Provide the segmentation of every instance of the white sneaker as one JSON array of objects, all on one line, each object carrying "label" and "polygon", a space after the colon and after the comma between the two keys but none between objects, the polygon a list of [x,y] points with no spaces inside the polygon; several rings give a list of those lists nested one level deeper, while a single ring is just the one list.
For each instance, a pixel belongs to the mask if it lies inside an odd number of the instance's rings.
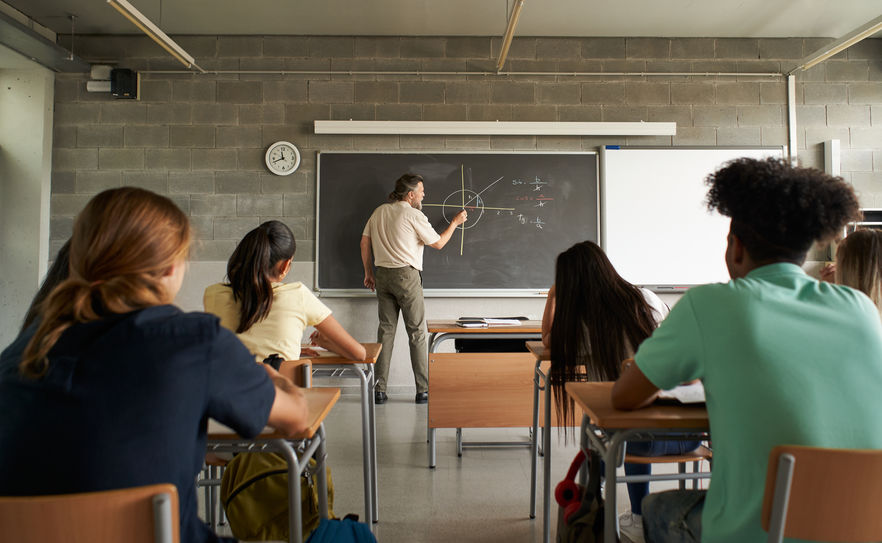
[{"label": "white sneaker", "polygon": [[638,514],[634,514],[630,511],[629,511],[619,515],[619,526],[621,534],[628,538],[633,543],[643,543],[645,542],[643,530],[642,516]]}]

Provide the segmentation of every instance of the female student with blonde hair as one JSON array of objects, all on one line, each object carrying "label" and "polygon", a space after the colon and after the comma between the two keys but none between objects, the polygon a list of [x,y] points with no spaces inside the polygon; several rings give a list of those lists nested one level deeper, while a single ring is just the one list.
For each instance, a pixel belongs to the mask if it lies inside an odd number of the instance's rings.
[{"label": "female student with blonde hair", "polygon": [[882,314],[882,231],[873,229],[866,229],[856,231],[846,237],[837,247],[835,272],[834,277],[836,283],[852,287],[868,295]]},{"label": "female student with blonde hair", "polygon": [[276,353],[286,360],[294,360],[300,357],[303,332],[306,327],[313,326],[317,329],[311,336],[312,343],[356,361],[363,360],[366,355],[364,347],[351,337],[331,314],[331,310],[322,303],[300,282],[282,283],[291,267],[296,248],[294,236],[290,229],[281,221],[267,221],[248,233],[235,249],[228,262],[227,271],[229,282],[209,286],[204,293],[204,310],[221,317],[221,325],[235,332],[259,361]]},{"label": "female student with blonde hair", "polygon": [[69,277],[58,284],[39,307],[37,319],[0,356],[0,441],[8,446],[0,447],[0,495],[43,495],[105,490],[165,482],[175,483],[180,497],[181,540],[189,543],[218,540],[197,517],[195,479],[203,461],[208,417],[214,418],[245,437],[255,436],[267,424],[291,436],[305,429],[308,408],[301,392],[271,368],[258,364],[232,333],[220,327],[215,317],[200,313],[185,313],[171,305],[182,283],[190,241],[189,219],[168,198],[134,187],[104,191],[93,198],[76,219],[70,244]]}]

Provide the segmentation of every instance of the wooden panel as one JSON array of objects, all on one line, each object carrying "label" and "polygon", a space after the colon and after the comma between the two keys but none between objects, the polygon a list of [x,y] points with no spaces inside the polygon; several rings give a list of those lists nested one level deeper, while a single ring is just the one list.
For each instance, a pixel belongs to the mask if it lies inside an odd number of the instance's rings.
[{"label": "wooden panel", "polygon": [[[433,428],[465,428],[528,427],[532,425],[532,396],[535,359],[533,354],[526,353],[435,353],[429,355],[429,426]],[[545,413],[542,409],[544,393],[540,393],[540,427]]]}]

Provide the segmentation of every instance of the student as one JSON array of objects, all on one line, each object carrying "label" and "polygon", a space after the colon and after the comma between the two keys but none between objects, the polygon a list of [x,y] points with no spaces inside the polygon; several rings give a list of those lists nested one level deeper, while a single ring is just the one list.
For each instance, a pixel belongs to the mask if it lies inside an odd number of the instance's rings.
[{"label": "student", "polygon": [[[565,394],[564,386],[567,381],[612,381],[619,377],[621,363],[632,356],[637,348],[652,332],[669,312],[668,307],[653,292],[630,284],[618,274],[602,249],[590,240],[576,244],[559,255],[556,262],[555,284],[550,288],[542,322],[542,341],[551,351],[550,381],[558,409],[568,427],[574,426],[574,404]],[[635,543],[642,541],[641,501],[649,492],[649,483],[628,483],[631,511],[622,515],[620,522],[622,530]],[[698,447],[698,441],[659,440],[627,443],[627,453],[642,456],[656,456],[685,453]],[[625,469],[627,475],[649,475],[651,466],[627,463]]]},{"label": "student", "polygon": [[331,310],[322,303],[301,282],[281,283],[290,270],[296,247],[294,236],[290,229],[281,221],[268,221],[248,233],[234,250],[227,267],[228,284],[220,283],[208,287],[204,294],[204,310],[220,317],[222,326],[234,332],[259,361],[275,353],[287,360],[300,359],[303,331],[308,326],[315,326],[316,330],[310,337],[314,344],[356,361],[365,360],[365,347],[352,338],[331,314]]},{"label": "student", "polygon": [[743,158],[731,162],[709,177],[708,206],[731,218],[725,261],[732,279],[729,283],[700,286],[688,290],[657,330],[639,347],[634,363],[624,369],[612,392],[613,405],[622,409],[638,408],[652,401],[658,391],[695,378],[703,380],[714,446],[714,463],[709,491],[673,491],[649,495],[643,502],[646,541],[738,543],[766,541],[760,518],[769,453],[774,446],[784,444],[852,448],[882,448],[882,398],[882,325],[875,307],[867,297],[852,289],[815,280],[799,268],[813,242],[832,238],[847,222],[858,216],[858,201],[850,186],[817,170],[793,167],[777,159],[758,160]]},{"label": "student", "polygon": [[873,229],[855,231],[844,239],[837,247],[835,273],[834,277],[836,283],[852,287],[861,291],[871,299],[881,313],[882,311],[882,231]]},{"label": "student", "polygon": [[220,327],[215,317],[200,313],[184,313],[171,304],[181,286],[190,242],[188,219],[171,200],[142,189],[127,187],[103,192],[93,198],[76,219],[70,244],[70,276],[55,287],[43,304],[39,324],[28,328],[0,356],[0,442],[0,495],[42,495],[96,491],[159,483],[175,483],[180,497],[181,541],[188,542],[215,541],[219,538],[198,519],[195,480],[203,462],[208,418],[214,418],[245,437],[255,437],[267,424],[290,436],[303,431],[307,424],[307,404],[301,391],[267,365],[255,364],[252,356],[232,333]]},{"label": "student", "polygon": [[69,257],[70,239],[59,250],[55,259],[37,293],[32,300],[31,304],[26,315],[21,328],[21,332],[28,328],[37,318],[39,314],[41,306],[52,290],[62,281],[68,278],[69,270]]}]

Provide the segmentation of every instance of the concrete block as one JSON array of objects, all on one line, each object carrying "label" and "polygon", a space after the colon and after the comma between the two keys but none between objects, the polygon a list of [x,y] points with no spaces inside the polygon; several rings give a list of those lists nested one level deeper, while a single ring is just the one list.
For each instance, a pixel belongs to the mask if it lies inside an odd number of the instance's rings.
[{"label": "concrete block", "polygon": [[108,189],[117,188],[121,186],[121,173],[117,171],[85,170],[81,170],[76,173],[76,193],[96,194]]},{"label": "concrete block", "polygon": [[444,103],[444,98],[445,84],[438,82],[402,82],[399,87],[399,102],[404,103],[435,104]]},{"label": "concrete block", "polygon": [[376,58],[398,58],[400,55],[400,38],[396,37],[375,37],[359,36],[355,38],[355,54],[357,57]]},{"label": "concrete block", "polygon": [[190,214],[190,195],[169,195],[168,198],[183,212],[188,215]]},{"label": "concrete block", "polygon": [[872,105],[871,108],[871,120],[873,126],[882,126],[882,105]]},{"label": "concrete block", "polygon": [[59,171],[53,171],[51,175],[51,194],[71,194],[75,192],[76,172],[72,171],[65,172]]},{"label": "concrete block", "polygon": [[716,128],[710,127],[678,127],[677,133],[673,138],[673,146],[717,146],[716,133]]},{"label": "concrete block", "polygon": [[146,123],[146,104],[142,104],[132,100],[124,100],[110,103],[102,103],[101,108],[101,121],[104,124],[119,123]]},{"label": "concrete block", "polygon": [[170,126],[170,147],[198,148],[215,148],[215,128],[210,126],[187,126]]},{"label": "concrete block", "polygon": [[500,81],[491,83],[491,102],[495,104],[531,104],[535,102],[535,85],[530,83],[520,83],[514,82]]},{"label": "concrete block", "polygon": [[263,37],[255,36],[219,36],[217,39],[217,46],[218,56],[225,57],[258,57],[263,55]]},{"label": "concrete block", "polygon": [[215,191],[214,178],[214,172],[181,172],[173,171],[168,173],[168,192],[171,194],[213,194]]},{"label": "concrete block", "polygon": [[50,240],[68,240],[71,236],[73,232],[73,227],[74,217],[52,217],[50,220],[50,234],[49,236]]},{"label": "concrete block", "polygon": [[[748,60],[736,60],[736,72],[747,74],[777,74],[774,76],[769,76],[770,80],[780,80],[776,75],[782,73],[781,69],[782,63],[787,61],[771,60],[763,60],[752,59]],[[739,76],[738,81],[744,81],[752,80],[752,76]]]},{"label": "concrete block", "polygon": [[685,83],[670,83],[671,101],[672,104],[696,105],[702,105],[713,104],[715,99],[714,83],[706,82],[689,82]]},{"label": "concrete block", "polygon": [[753,38],[717,38],[715,41],[715,54],[716,58],[727,59],[754,59],[759,58],[759,47],[758,40]]},{"label": "concrete block", "polygon": [[551,59],[555,60],[566,59],[577,59],[581,57],[582,51],[582,44],[580,40],[565,38],[537,38],[536,45],[536,57],[542,59]]},{"label": "concrete block", "polygon": [[815,106],[797,106],[796,111],[796,122],[798,127],[823,127],[827,125],[826,116],[826,107],[822,105]]},{"label": "concrete block", "polygon": [[194,216],[236,216],[236,211],[237,199],[235,194],[213,195],[203,195],[195,194],[190,196],[190,213]]},{"label": "concrete block", "polygon": [[868,82],[866,83],[852,83],[848,85],[848,96],[850,104],[882,104],[882,82]]},{"label": "concrete block", "polygon": [[264,36],[263,41],[263,55],[266,57],[304,57],[308,55],[308,38],[301,36]]},{"label": "concrete block", "polygon": [[259,104],[263,102],[262,91],[262,83],[259,81],[217,81],[217,102],[229,104]]},{"label": "concrete block", "polygon": [[217,81],[209,80],[199,79],[201,80],[176,80],[172,82],[172,101],[177,103],[194,102],[214,102],[216,98]]},{"label": "concrete block", "polygon": [[737,124],[737,109],[733,106],[695,106],[693,109],[693,124],[697,127],[707,126],[718,127],[735,127]]},{"label": "concrete block", "polygon": [[454,105],[440,104],[438,105],[424,105],[422,108],[422,119],[428,121],[454,121],[466,119],[468,110],[466,105]]},{"label": "concrete block", "polygon": [[671,147],[673,138],[670,136],[630,136],[625,139],[625,145],[630,146],[644,146],[667,147]]},{"label": "concrete block", "polygon": [[171,98],[171,81],[165,80],[142,79],[139,97],[142,102],[168,102]]},{"label": "concrete block", "polygon": [[822,84],[808,83],[803,86],[804,98],[805,105],[814,104],[844,104],[848,103],[848,86],[844,84]]},{"label": "concrete block", "polygon": [[648,117],[648,111],[646,107],[632,106],[609,106],[603,105],[603,121],[610,122],[634,122],[645,121]]},{"label": "concrete block", "polygon": [[[295,262],[315,262],[315,241],[312,239],[308,239],[304,236],[302,239],[298,239],[297,244],[297,251],[294,257]],[[296,236],[299,228],[301,228],[297,222],[293,222],[289,225]]]},{"label": "concrete block", "polygon": [[538,103],[543,104],[568,105],[581,104],[581,85],[578,83],[563,83],[559,84],[549,85],[537,84],[538,94]]},{"label": "concrete block", "polygon": [[123,147],[123,127],[118,125],[82,125],[76,128],[76,147]]},{"label": "concrete block", "polygon": [[764,38],[759,40],[759,57],[765,59],[800,59],[804,57],[802,38]]},{"label": "concrete block", "polygon": [[130,171],[132,172],[122,172],[122,185],[139,187],[160,194],[168,194],[168,172],[162,172]]},{"label": "concrete block", "polygon": [[406,120],[410,121],[415,120],[421,120],[422,112],[422,107],[417,104],[386,104],[375,106],[375,117],[379,120]]},{"label": "concrete block", "polygon": [[760,104],[787,104],[787,90],[785,82],[781,81],[782,82],[760,82]]},{"label": "concrete block", "polygon": [[[268,171],[265,164],[265,159],[266,147],[259,147],[255,148],[242,148],[236,149],[237,159],[237,170],[241,172],[249,172],[253,175]],[[300,139],[289,136],[289,140],[292,140],[297,146]],[[301,170],[304,166],[304,158],[301,154]],[[306,141],[305,135],[301,141]]]},{"label": "concrete block", "polygon": [[212,58],[217,56],[217,44],[218,40],[217,36],[205,35],[191,35],[185,36],[181,35],[177,35],[173,38],[182,48],[195,57],[200,64],[203,59]]},{"label": "concrete block", "polygon": [[537,147],[537,136],[490,136],[490,146],[492,150],[535,150]]},{"label": "concrete block", "polygon": [[806,128],[804,141],[806,148],[810,148],[811,146],[821,144],[826,141],[832,139],[839,139],[842,143],[844,147],[849,140],[849,130],[846,128],[833,128],[820,127],[816,128]]},{"label": "concrete block", "polygon": [[761,127],[761,145],[766,146],[782,146],[788,144],[788,129],[784,126],[774,126],[770,127]]},{"label": "concrete block", "polygon": [[190,216],[189,221],[191,226],[192,238],[194,240],[211,240],[213,236],[213,217],[209,216]]},{"label": "concrete block", "polygon": [[267,104],[265,105],[242,105],[238,106],[238,119],[240,125],[263,124],[275,124],[284,123],[285,119],[285,104]]},{"label": "concrete block", "polygon": [[717,144],[721,146],[731,145],[736,146],[744,145],[748,146],[761,145],[762,143],[760,127],[736,128],[722,127],[717,130]]},{"label": "concrete block", "polygon": [[[865,127],[870,127],[870,106],[864,106],[854,105],[856,106],[831,104],[827,106],[827,125],[832,126]],[[880,140],[877,145],[882,147],[882,140]]]},{"label": "concrete block", "polygon": [[691,106],[683,105],[669,105],[665,106],[650,106],[647,108],[648,112],[647,122],[675,122],[678,128],[682,126],[692,126],[692,110]]},{"label": "concrete block", "polygon": [[330,119],[330,105],[326,104],[293,104],[285,106],[285,115],[284,119],[286,124],[300,123],[305,121],[309,123],[311,127],[313,121],[317,119]]},{"label": "concrete block", "polygon": [[394,82],[361,81],[357,81],[354,88],[355,98],[355,102],[378,104],[393,104],[399,102],[398,91],[398,83]]},{"label": "concrete block", "polygon": [[354,82],[328,81],[319,81],[311,80],[308,84],[308,100],[312,103],[352,103],[354,99]]},{"label": "concrete block", "polygon": [[853,172],[851,176],[852,182],[856,191],[862,195],[867,194],[873,194],[877,201],[882,193],[882,172]]},{"label": "concrete block", "polygon": [[53,127],[53,138],[52,140],[53,148],[72,148],[77,147],[77,133],[78,127],[70,125],[57,125]]},{"label": "concrete block", "polygon": [[144,168],[145,153],[143,149],[118,149],[102,148],[98,150],[98,164],[101,170],[111,169],[136,170]]},{"label": "concrete block", "polygon": [[216,128],[216,148],[251,148],[262,147],[260,126],[248,126],[244,127],[238,126],[220,126]]},{"label": "concrete block", "polygon": [[420,37],[404,37],[400,39],[400,58],[439,58],[444,56],[446,41],[444,38]]},{"label": "concrete block", "polygon": [[237,155],[225,149],[191,149],[191,166],[193,170],[213,170],[217,171],[228,170],[237,170]]},{"label": "concrete block", "polygon": [[846,49],[847,57],[850,60],[864,59],[867,60],[878,60],[882,59],[882,39],[878,37],[865,39],[857,43]]},{"label": "concrete block", "polygon": [[639,38],[635,37],[626,39],[626,54],[627,58],[649,59],[662,59],[671,58],[671,40],[666,38]]},{"label": "concrete block", "polygon": [[50,197],[50,215],[56,218],[62,216],[75,216],[80,213],[87,203],[94,196],[91,194],[52,194]]},{"label": "concrete block", "polygon": [[869,61],[862,60],[837,61],[833,59],[825,61],[826,79],[829,82],[852,81],[868,81],[869,77]]},{"label": "concrete block", "polygon": [[489,150],[490,148],[489,142],[490,140],[489,136],[447,136],[445,143],[445,148],[449,150]]},{"label": "concrete block", "polygon": [[882,144],[882,126],[875,126],[872,128],[850,128],[851,140],[851,148],[859,148],[878,149]]},{"label": "concrete block", "polygon": [[338,58],[353,58],[355,51],[355,38],[344,36],[312,36],[308,38],[309,57]]},{"label": "concrete block", "polygon": [[446,41],[446,46],[445,50],[447,58],[490,58],[491,49],[490,45],[491,39],[487,37],[448,37]]},{"label": "concrete block", "polygon": [[[686,60],[678,60],[663,59],[659,60],[646,60],[646,71],[652,73],[692,73],[692,61]],[[650,82],[665,82],[678,81],[676,82],[688,81],[691,76],[677,75],[672,75],[668,77],[662,76],[653,76]]]},{"label": "concrete block", "polygon": [[238,107],[233,104],[219,104],[197,103],[192,105],[192,122],[195,124],[222,124],[232,125],[237,124]]},{"label": "concrete block", "polygon": [[191,249],[190,260],[197,261],[226,262],[232,254],[239,240],[200,240],[192,245]]},{"label": "concrete block", "polygon": [[671,104],[670,91],[670,85],[667,83],[648,83],[624,82],[625,99],[625,103],[633,105],[656,104]]},{"label": "concrete block", "polygon": [[449,82],[446,86],[446,102],[449,104],[485,104],[489,103],[491,84],[487,81],[468,81],[466,82]]},{"label": "concrete block", "polygon": [[856,172],[858,171],[869,172],[873,171],[873,151],[868,149],[844,149],[841,153],[841,166],[844,171]]},{"label": "concrete block", "polygon": [[582,147],[581,138],[578,136],[537,136],[537,141],[536,146],[538,150],[565,151],[581,151]]},{"label": "concrete block", "polygon": [[470,105],[468,108],[468,120],[475,121],[512,121],[512,106],[508,105]]},{"label": "concrete block", "polygon": [[558,107],[558,115],[559,121],[566,122],[599,122],[602,118],[602,107],[599,105],[581,105],[577,106],[562,106]]},{"label": "concrete block", "polygon": [[375,106],[372,104],[331,104],[330,120],[376,120]]},{"label": "concrete block", "polygon": [[367,151],[394,151],[399,149],[399,135],[356,135],[354,139],[355,148]]},{"label": "concrete block", "polygon": [[593,37],[581,39],[581,57],[584,59],[624,59],[626,56],[626,42],[625,38],[608,37]]},{"label": "concrete block", "polygon": [[615,75],[619,73],[631,74],[638,73],[646,72],[646,61],[633,59],[627,60],[610,59],[612,60],[603,60],[602,71],[610,74],[605,78],[608,81],[622,80],[625,76]]},{"label": "concrete block", "polygon": [[[692,61],[692,69],[693,73],[702,74],[732,73],[737,71],[737,61],[733,60],[724,60],[716,59],[714,60],[696,60]],[[701,77],[703,78],[697,78],[696,81],[705,82],[712,82],[712,79]]]},{"label": "concrete block", "polygon": [[759,82],[718,82],[716,85],[716,103],[723,105],[746,105],[759,104],[760,86]]},{"label": "concrete block", "polygon": [[738,126],[742,127],[755,126],[782,126],[784,123],[784,111],[782,106],[774,105],[761,105],[757,106],[741,106],[737,108],[738,116]]},{"label": "concrete block", "polygon": [[145,149],[145,169],[150,170],[189,170],[190,166],[190,149]]},{"label": "concrete block", "polygon": [[399,148],[402,150],[431,150],[435,151],[444,149],[444,136],[401,135],[399,138]]},{"label": "concrete block", "polygon": [[171,103],[167,104],[147,104],[146,123],[165,124],[189,124],[191,121],[192,108],[190,104],[176,104]]},{"label": "concrete block", "polygon": [[533,105],[518,105],[512,108],[512,121],[535,122],[540,122],[557,121],[557,106]]},{"label": "concrete block", "polygon": [[288,193],[284,195],[284,217],[313,217],[315,214],[315,200],[307,195],[305,191],[300,193]]},{"label": "concrete block", "polygon": [[714,40],[711,38],[679,38],[671,40],[671,59],[710,59],[714,58]]},{"label": "concrete block", "polygon": [[313,149],[319,149],[327,151],[331,151],[354,150],[353,136],[325,135],[309,135],[306,147]]},{"label": "concrete block", "polygon": [[[288,176],[278,176],[270,174],[261,174],[259,180],[261,194],[271,194],[276,196],[279,201],[284,201],[278,195],[285,194],[295,194],[303,196],[307,194],[307,189],[308,181],[313,176],[309,176],[303,171],[298,171]],[[314,204],[314,197],[311,199]]]},{"label": "concrete block", "polygon": [[881,165],[882,167],[882,150],[874,150],[873,153],[873,157],[874,169],[878,170]]},{"label": "concrete block", "polygon": [[53,165],[52,167],[53,171],[61,171],[87,169],[98,169],[98,149],[90,148],[92,149],[54,149],[52,156]]},{"label": "concrete block", "polygon": [[170,142],[169,129],[168,125],[152,126],[147,125],[143,126],[126,126],[124,130],[124,139],[126,147],[158,147],[163,148],[168,147]]},{"label": "concrete block", "polygon": [[270,215],[281,215],[283,208],[283,199],[276,195],[270,196],[264,196],[240,194],[237,199],[237,215],[240,217],[258,217]]},{"label": "concrete block", "polygon": [[57,74],[55,79],[54,96],[56,103],[65,103],[77,101],[79,87],[85,86],[85,78],[82,78],[66,74]]}]

